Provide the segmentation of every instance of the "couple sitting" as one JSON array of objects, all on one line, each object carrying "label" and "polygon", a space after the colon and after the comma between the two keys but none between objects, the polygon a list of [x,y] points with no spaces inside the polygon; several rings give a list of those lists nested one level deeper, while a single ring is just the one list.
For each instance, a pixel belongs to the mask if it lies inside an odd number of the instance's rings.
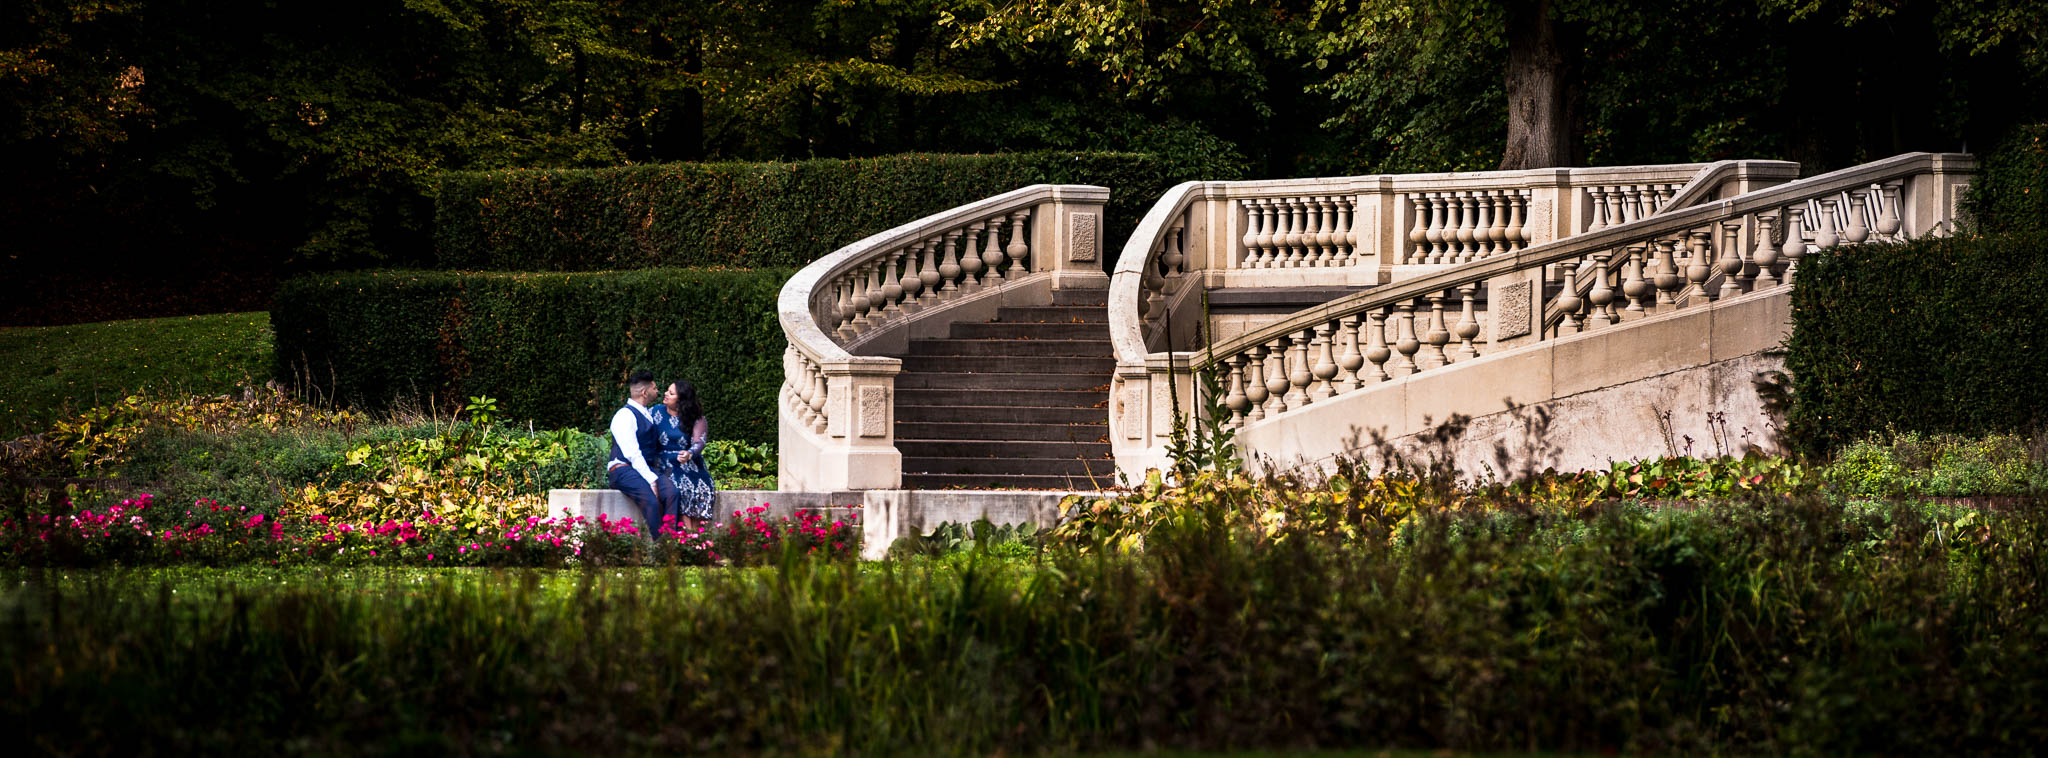
[{"label": "couple sitting", "polygon": [[716,507],[716,488],[702,456],[708,437],[708,424],[692,384],[684,380],[669,384],[664,391],[658,390],[653,373],[642,369],[633,373],[628,381],[628,401],[610,420],[612,444],[607,468],[610,484],[641,508],[643,528],[657,538],[665,518],[674,517],[676,527],[694,531],[708,523]]}]

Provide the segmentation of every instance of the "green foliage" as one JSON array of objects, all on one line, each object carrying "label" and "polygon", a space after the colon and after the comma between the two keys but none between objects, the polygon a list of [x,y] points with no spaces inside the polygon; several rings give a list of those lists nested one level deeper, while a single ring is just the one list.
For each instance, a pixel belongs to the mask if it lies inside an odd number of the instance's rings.
[{"label": "green foliage", "polygon": [[2048,124],[2035,124],[2018,128],[1998,148],[1983,156],[1979,174],[1963,201],[1963,208],[1977,232],[1988,234],[2014,233],[2040,236],[2048,233]]},{"label": "green foliage", "polygon": [[1905,243],[1834,248],[1802,260],[1792,298],[1793,331],[1787,345],[1786,366],[1794,385],[1786,432],[1790,443],[1805,453],[1818,457],[1887,428],[1925,434],[1951,433],[1972,436],[2033,430],[2048,421],[2048,321],[2048,289],[2020,284],[2048,278],[2048,236],[2000,235],[1926,238]]},{"label": "green foliage", "polygon": [[307,276],[282,284],[273,312],[280,375],[295,376],[339,402],[367,408],[389,408],[396,400],[453,403],[456,399],[486,394],[498,400],[506,421],[529,421],[541,427],[598,429],[623,402],[623,380],[634,368],[651,368],[661,380],[688,379],[697,384],[715,438],[761,444],[775,438],[775,395],[781,382],[782,337],[774,302],[788,270],[731,271],[656,269],[624,272],[561,274],[460,273],[391,271]]},{"label": "green foliage", "polygon": [[733,440],[724,439],[708,441],[702,454],[704,461],[715,478],[722,483],[729,479],[755,481],[765,477],[771,479],[776,475],[778,462],[773,445],[769,443],[751,444]]},{"label": "green foliage", "polygon": [[1191,422],[1178,406],[1178,395],[1173,396],[1172,423],[1167,448],[1168,455],[1177,476],[1185,478],[1205,469],[1227,477],[1242,468],[1243,463],[1235,443],[1235,429],[1231,422],[1233,413],[1226,404],[1219,370],[1213,369],[1193,372],[1200,389],[1199,399],[1201,416]]},{"label": "green foliage", "polygon": [[531,271],[723,266],[736,267],[800,266],[851,242],[925,216],[1035,183],[1084,183],[1111,187],[1105,233],[1113,241],[1127,236],[1139,218],[1168,187],[1190,178],[1165,160],[1137,154],[1037,152],[989,155],[913,154],[854,160],[815,160],[792,163],[674,163],[591,170],[514,170],[444,174],[435,178],[435,249],[439,268]]},{"label": "green foliage", "polygon": [[2048,437],[2031,440],[2012,435],[1993,435],[1981,438],[1901,432],[1862,439],[1843,448],[1822,473],[1829,483],[1847,494],[1860,497],[1965,496],[2006,496],[2048,493]]},{"label": "green foliage", "polygon": [[917,556],[941,556],[968,553],[1005,558],[1025,558],[1039,554],[1042,531],[1034,524],[1028,523],[996,525],[983,518],[966,525],[955,522],[942,522],[928,534],[901,537],[889,548],[889,558],[902,561]]},{"label": "green foliage", "polygon": [[57,327],[0,328],[0,367],[7,379],[0,383],[0,437],[10,437],[46,427],[52,421],[141,391],[222,394],[245,382],[259,384],[269,378],[271,335],[268,313],[256,312],[120,321]]},{"label": "green foliage", "polygon": [[[0,722],[34,725],[53,745],[132,753],[180,740],[222,753],[459,751],[478,738],[575,754],[722,752],[777,755],[832,749],[867,756],[946,750],[973,755],[1085,754],[1112,750],[1285,750],[1313,744],[1481,751],[1699,755],[2034,755],[2048,739],[2040,684],[2048,678],[2048,610],[2039,601],[2048,512],[1897,505],[1843,507],[1797,498],[1674,509],[1620,506],[1587,515],[1455,510],[1412,519],[1386,540],[1322,539],[1308,522],[1280,539],[1243,539],[1239,526],[1191,518],[1130,556],[1052,550],[1030,562],[971,554],[876,565],[785,559],[756,570],[572,572],[365,570],[195,572],[20,572],[1,581]],[[219,692],[293,692],[301,708],[264,701],[223,710]],[[673,729],[675,713],[732,713],[713,729]]]}]

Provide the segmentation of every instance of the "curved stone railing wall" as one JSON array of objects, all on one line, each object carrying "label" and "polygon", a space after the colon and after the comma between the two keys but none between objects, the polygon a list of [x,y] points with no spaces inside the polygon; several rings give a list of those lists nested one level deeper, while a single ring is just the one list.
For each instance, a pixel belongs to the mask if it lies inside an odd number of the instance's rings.
[{"label": "curved stone railing wall", "polygon": [[902,361],[887,354],[902,351],[911,337],[937,334],[956,319],[985,319],[993,304],[1050,304],[1050,290],[1060,286],[1104,286],[1100,265],[1100,222],[1108,188],[1083,185],[1034,185],[914,221],[858,241],[818,259],[792,276],[779,295],[778,316],[787,341],[779,409],[778,488],[789,493],[899,488],[902,457],[893,444],[894,379]]},{"label": "curved stone railing wall", "polygon": [[[1249,426],[1286,414],[1308,413],[1316,403],[1381,382],[1448,367],[1472,358],[1791,282],[1800,257],[1824,246],[1945,233],[1975,160],[1965,155],[1917,153],[1766,188],[1744,187],[1742,168],[1698,170],[1701,179],[1723,183],[1715,201],[1695,185],[1675,191],[1659,212],[1631,220],[1624,205],[1617,223],[1487,257],[1340,298],[1196,352],[1147,351],[1139,303],[1148,265],[1157,269],[1147,236],[1189,226],[1187,211],[1206,185],[1181,185],[1138,229],[1111,283],[1111,324],[1119,365],[1110,400],[1112,435],[1120,470],[1132,475],[1162,464],[1171,404],[1196,408],[1189,370],[1218,370],[1236,425]],[[1603,193],[1598,204],[1613,213],[1614,193]],[[1776,168],[1749,184],[1777,179]]]}]

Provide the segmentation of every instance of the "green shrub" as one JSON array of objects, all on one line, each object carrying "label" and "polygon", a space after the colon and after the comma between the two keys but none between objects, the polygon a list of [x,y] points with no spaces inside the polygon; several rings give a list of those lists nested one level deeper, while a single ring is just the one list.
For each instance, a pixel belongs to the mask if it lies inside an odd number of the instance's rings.
[{"label": "green shrub", "polygon": [[773,441],[783,342],[774,304],[787,269],[743,271],[655,269],[625,272],[532,274],[393,271],[314,275],[282,283],[273,310],[279,375],[296,377],[340,403],[373,409],[415,399],[449,406],[464,398],[485,394],[496,398],[504,418],[548,428],[599,430],[624,399],[623,380],[634,368],[651,368],[662,381],[688,379],[696,383],[711,421],[713,438],[758,443]]},{"label": "green shrub", "polygon": [[1127,236],[1143,213],[1173,184],[1190,179],[1228,179],[1236,176],[1183,176],[1182,162],[1139,154],[1035,152],[986,155],[911,154],[855,160],[824,159],[789,163],[681,163],[580,170],[511,170],[445,173],[432,181],[436,200],[434,244],[437,268],[533,271],[623,269],[664,266],[797,267],[852,242],[924,216],[1036,183],[1096,184],[1111,188],[1105,231],[1112,248]]},{"label": "green shrub", "polygon": [[2048,123],[2019,127],[1997,148],[1985,156],[1971,190],[1964,198],[1963,209],[1979,232],[1990,234],[2011,233],[2041,234],[2048,231]]},{"label": "green shrub", "polygon": [[1787,346],[1786,365],[1794,387],[1787,419],[1787,440],[1804,453],[1820,457],[1881,430],[1974,436],[2029,431],[2048,419],[2048,289],[2035,284],[2048,276],[2048,235],[2010,235],[1928,238],[1905,243],[1828,249],[1803,261],[1791,297],[1794,329]]},{"label": "green shrub", "polygon": [[2039,450],[2041,439],[2033,442],[2015,435],[1992,435],[1980,438],[1904,432],[1875,436],[1847,445],[1824,471],[1823,477],[1847,495],[1869,497],[1935,496],[1940,497],[1994,496],[2038,494],[2048,489],[2048,451]]}]

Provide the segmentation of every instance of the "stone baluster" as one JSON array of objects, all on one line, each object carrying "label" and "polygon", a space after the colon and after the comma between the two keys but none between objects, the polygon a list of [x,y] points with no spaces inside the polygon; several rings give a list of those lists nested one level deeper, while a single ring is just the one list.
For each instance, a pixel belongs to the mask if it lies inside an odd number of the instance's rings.
[{"label": "stone baluster", "polygon": [[1474,340],[1481,328],[1476,315],[1476,298],[1477,284],[1468,283],[1457,287],[1456,292],[1461,304],[1460,318],[1453,330],[1460,343],[1455,361],[1461,362],[1478,357],[1478,352]]},{"label": "stone baluster", "polygon": [[1143,269],[1142,286],[1144,291],[1141,295],[1140,310],[1141,317],[1150,314],[1158,314],[1163,320],[1167,315],[1163,306],[1165,301],[1164,291],[1166,280],[1160,272],[1157,258],[1148,259]]},{"label": "stone baluster", "polygon": [[1835,246],[1840,240],[1836,224],[1837,200],[1833,198],[1825,198],[1818,201],[1821,207],[1819,228],[1815,236],[1815,247],[1823,249]]},{"label": "stone baluster", "polygon": [[1242,427],[1246,421],[1246,412],[1251,408],[1245,386],[1244,367],[1246,359],[1243,354],[1230,355],[1225,362],[1229,366],[1228,387],[1223,403],[1232,411],[1231,423],[1233,427]]},{"label": "stone baluster", "polygon": [[1507,212],[1511,202],[1507,192],[1494,192],[1491,199],[1493,206],[1493,224],[1488,233],[1492,248],[1492,254],[1501,254],[1509,252]]},{"label": "stone baluster", "polygon": [[864,315],[864,325],[870,329],[877,327],[882,323],[887,303],[884,290],[880,281],[882,273],[879,262],[871,261],[862,268],[862,281],[866,289],[868,306]]},{"label": "stone baluster", "polygon": [[983,287],[998,287],[1004,282],[1003,264],[1007,259],[1001,243],[1001,233],[1005,218],[1000,216],[990,220],[988,232],[982,240],[982,248],[977,257],[984,263],[982,281]]},{"label": "stone baluster", "polygon": [[1329,196],[1319,196],[1314,199],[1317,210],[1318,222],[1316,226],[1315,241],[1320,251],[1316,259],[1315,266],[1327,267],[1335,264],[1336,257],[1335,212],[1334,205]]},{"label": "stone baluster", "polygon": [[1723,279],[1718,299],[1723,299],[1741,294],[1740,276],[1745,267],[1740,253],[1742,224],[1738,221],[1722,223],[1724,233],[1718,267]]},{"label": "stone baluster", "polygon": [[1288,362],[1290,337],[1285,335],[1270,340],[1266,345],[1267,361],[1277,361],[1278,365],[1268,364],[1266,375],[1266,389],[1271,398],[1270,402],[1269,415],[1276,416],[1288,410],[1289,406],[1287,395],[1290,388]]},{"label": "stone baluster", "polygon": [[1901,182],[1893,181],[1881,185],[1879,200],[1883,203],[1883,209],[1877,224],[1877,232],[1886,239],[1893,241],[1901,241],[1900,230],[1902,225],[1901,208]]},{"label": "stone baluster", "polygon": [[1751,256],[1758,271],[1752,285],[1752,291],[1769,288],[1777,286],[1778,282],[1773,270],[1779,256],[1775,235],[1778,218],[1760,214],[1756,216],[1758,229],[1758,240]]},{"label": "stone baluster", "polygon": [[903,316],[906,312],[902,307],[906,292],[901,279],[897,276],[898,263],[904,256],[904,252],[899,250],[883,255],[886,261],[883,282],[884,299],[888,302],[884,310],[885,316],[891,318]]},{"label": "stone baluster", "polygon": [[[965,239],[960,260],[960,264],[963,271],[961,286],[963,293],[972,293],[980,291],[983,287],[983,277],[980,276],[987,266],[977,252],[979,240],[974,234],[983,230],[971,230]],[[985,230],[986,237],[993,238],[999,235],[1001,224],[999,220],[989,224]]]},{"label": "stone baluster", "polygon": [[1332,381],[1338,371],[1332,336],[1333,328],[1332,324],[1327,322],[1315,325],[1313,343],[1317,359],[1311,370],[1313,381],[1313,388],[1311,392],[1311,402],[1320,402],[1334,395],[1336,390]]},{"label": "stone baluster", "polygon": [[1262,260],[1261,235],[1263,219],[1258,199],[1244,199],[1239,202],[1245,213],[1245,232],[1241,240],[1245,250],[1244,258],[1239,265],[1243,268],[1257,268]]},{"label": "stone baluster", "polygon": [[1434,368],[1449,364],[1449,357],[1444,348],[1449,343],[1450,333],[1445,321],[1444,306],[1445,295],[1441,290],[1426,297],[1430,305],[1427,331],[1422,338],[1427,347],[1424,353],[1425,368]]},{"label": "stone baluster", "polygon": [[1442,193],[1428,193],[1430,208],[1430,223],[1426,233],[1426,239],[1430,245],[1427,258],[1409,261],[1413,263],[1431,263],[1441,258],[1445,247],[1444,201]]},{"label": "stone baluster", "polygon": [[1284,266],[1287,217],[1282,199],[1267,198],[1262,201],[1268,224],[1265,236],[1266,241],[1265,252],[1262,262],[1262,268],[1280,268]]},{"label": "stone baluster", "polygon": [[1469,259],[1473,251],[1475,223],[1475,205],[1470,192],[1461,191],[1456,194],[1458,213],[1458,225],[1456,231],[1456,247],[1444,262],[1462,262]]},{"label": "stone baluster", "polygon": [[1358,265],[1363,263],[1364,258],[1358,246],[1358,231],[1353,223],[1356,201],[1354,196],[1339,196],[1338,234],[1347,256],[1347,265]]},{"label": "stone baluster", "polygon": [[1849,244],[1860,244],[1870,237],[1870,226],[1866,218],[1867,200],[1868,190],[1864,189],[1849,190],[1849,209],[1847,213],[1847,225],[1843,232],[1843,239]]},{"label": "stone baluster", "polygon": [[1413,221],[1407,236],[1409,244],[1396,263],[1409,263],[1427,252],[1428,241],[1426,236],[1429,225],[1428,203],[1424,195],[1411,193],[1408,197],[1408,205],[1412,213]]},{"label": "stone baluster", "polygon": [[1641,219],[1641,198],[1639,188],[1634,185],[1628,185],[1621,188],[1622,216],[1623,223],[1632,223]]},{"label": "stone baluster", "polygon": [[1029,262],[1030,245],[1026,239],[1027,222],[1031,214],[1030,210],[1021,210],[1008,215],[1011,225],[1010,239],[1004,251],[1010,261],[1008,277],[1012,280],[1028,274],[1030,270]]},{"label": "stone baluster", "polygon": [[1782,231],[1783,241],[1780,251],[1786,262],[1786,269],[1783,281],[1789,285],[1794,279],[1800,258],[1804,256],[1806,249],[1804,230],[1802,221],[1806,208],[1799,206],[1785,208],[1781,215],[1785,219]]},{"label": "stone baluster", "polygon": [[1491,243],[1491,234],[1493,226],[1492,206],[1487,193],[1475,193],[1476,215],[1473,250],[1466,256],[1465,260],[1478,260],[1494,253]]},{"label": "stone baluster", "polygon": [[1421,368],[1414,358],[1422,343],[1416,338],[1415,321],[1415,306],[1412,301],[1406,301],[1397,306],[1396,321],[1396,340],[1394,348],[1402,357],[1398,366],[1403,376],[1411,375]]},{"label": "stone baluster", "polygon": [[919,296],[923,288],[923,282],[916,268],[920,261],[921,243],[915,243],[906,249],[902,276],[899,283],[902,294],[901,308],[906,313],[914,313],[922,309]]},{"label": "stone baluster", "polygon": [[1595,186],[1585,188],[1584,192],[1589,204],[1590,212],[1590,218],[1585,231],[1590,233],[1605,228],[1610,225],[1607,219],[1607,207],[1605,203],[1605,188]]},{"label": "stone baluster", "polygon": [[1577,273],[1578,261],[1568,260],[1557,264],[1563,279],[1563,286],[1557,301],[1557,305],[1563,317],[1559,327],[1560,336],[1579,333],[1582,329],[1580,318],[1578,312],[1585,302],[1577,295]]},{"label": "stone baluster", "polygon": [[1611,307],[1614,298],[1614,294],[1608,283],[1609,275],[1609,264],[1611,253],[1603,251],[1592,255],[1593,267],[1593,283],[1587,297],[1589,304],[1589,328],[1595,329],[1607,326],[1613,323]]},{"label": "stone baluster", "polygon": [[1246,424],[1266,419],[1265,406],[1270,394],[1265,384],[1265,350],[1263,345],[1254,345],[1245,352],[1247,376],[1245,387],[1245,394],[1249,407],[1246,417]]},{"label": "stone baluster", "polygon": [[1669,240],[1658,240],[1651,244],[1657,255],[1654,270],[1654,285],[1657,290],[1656,303],[1661,311],[1663,306],[1676,304],[1678,291],[1685,286],[1686,281],[1677,271],[1676,261],[1678,242]]},{"label": "stone baluster", "polygon": [[1186,258],[1181,246],[1181,239],[1183,227],[1177,225],[1168,229],[1166,233],[1165,248],[1161,259],[1165,266],[1167,274],[1179,274],[1185,272],[1184,266]]},{"label": "stone baluster", "polygon": [[918,262],[916,297],[920,310],[931,307],[939,302],[937,287],[942,278],[938,265],[939,261],[938,256],[939,237],[932,237],[916,243],[912,247]]},{"label": "stone baluster", "polygon": [[1290,387],[1286,399],[1289,408],[1303,408],[1311,402],[1306,391],[1313,377],[1308,350],[1311,335],[1307,329],[1294,334],[1288,356],[1286,379]]},{"label": "stone baluster", "polygon": [[1712,293],[1705,287],[1714,270],[1708,259],[1709,249],[1709,232],[1691,232],[1690,237],[1691,254],[1689,258],[1686,273],[1690,286],[1690,291],[1710,303],[1714,298]]},{"label": "stone baluster", "polygon": [[1343,352],[1338,358],[1337,363],[1344,377],[1338,389],[1340,393],[1356,389],[1362,384],[1359,372],[1365,361],[1358,340],[1361,322],[1358,316],[1351,315],[1340,318],[1340,339],[1344,346]]},{"label": "stone baluster", "polygon": [[1368,341],[1364,358],[1375,367],[1371,377],[1374,382],[1387,381],[1392,377],[1385,366],[1392,354],[1386,341],[1386,315],[1383,308],[1375,308],[1368,315],[1365,328]]},{"label": "stone baluster", "polygon": [[[951,231],[944,234],[944,261],[940,267],[940,271],[943,282],[941,289],[942,297],[950,298],[962,288],[959,283],[964,271],[957,254],[957,244],[961,236],[961,231]],[[968,227],[969,233],[978,233],[984,226],[978,222]]]},{"label": "stone baluster", "polygon": [[833,286],[836,294],[834,307],[831,315],[835,326],[834,332],[842,342],[850,339],[859,333],[851,326],[851,318],[855,311],[848,278],[843,274],[833,279]]},{"label": "stone baluster", "polygon": [[1674,198],[1679,185],[1667,184],[1662,185],[1656,185],[1656,191],[1654,211],[1660,212],[1669,205],[1670,201]]},{"label": "stone baluster", "polygon": [[1624,224],[1632,220],[1625,215],[1623,187],[1609,187],[1605,197],[1609,208],[1608,218],[1610,226]]},{"label": "stone baluster", "polygon": [[1645,302],[1653,288],[1643,274],[1644,267],[1645,245],[1637,244],[1626,247],[1627,259],[1624,264],[1622,294],[1628,301],[1625,310],[1638,315],[1645,313]]},{"label": "stone baluster", "polygon": [[1510,208],[1510,218],[1506,231],[1510,251],[1518,251],[1527,247],[1529,237],[1526,228],[1526,212],[1531,196],[1529,190],[1513,193],[1509,198]]},{"label": "stone baluster", "polygon": [[1282,200],[1284,207],[1282,214],[1284,234],[1279,243],[1285,251],[1278,267],[1291,268],[1304,265],[1303,243],[1304,237],[1303,208],[1299,199],[1290,197]]}]

